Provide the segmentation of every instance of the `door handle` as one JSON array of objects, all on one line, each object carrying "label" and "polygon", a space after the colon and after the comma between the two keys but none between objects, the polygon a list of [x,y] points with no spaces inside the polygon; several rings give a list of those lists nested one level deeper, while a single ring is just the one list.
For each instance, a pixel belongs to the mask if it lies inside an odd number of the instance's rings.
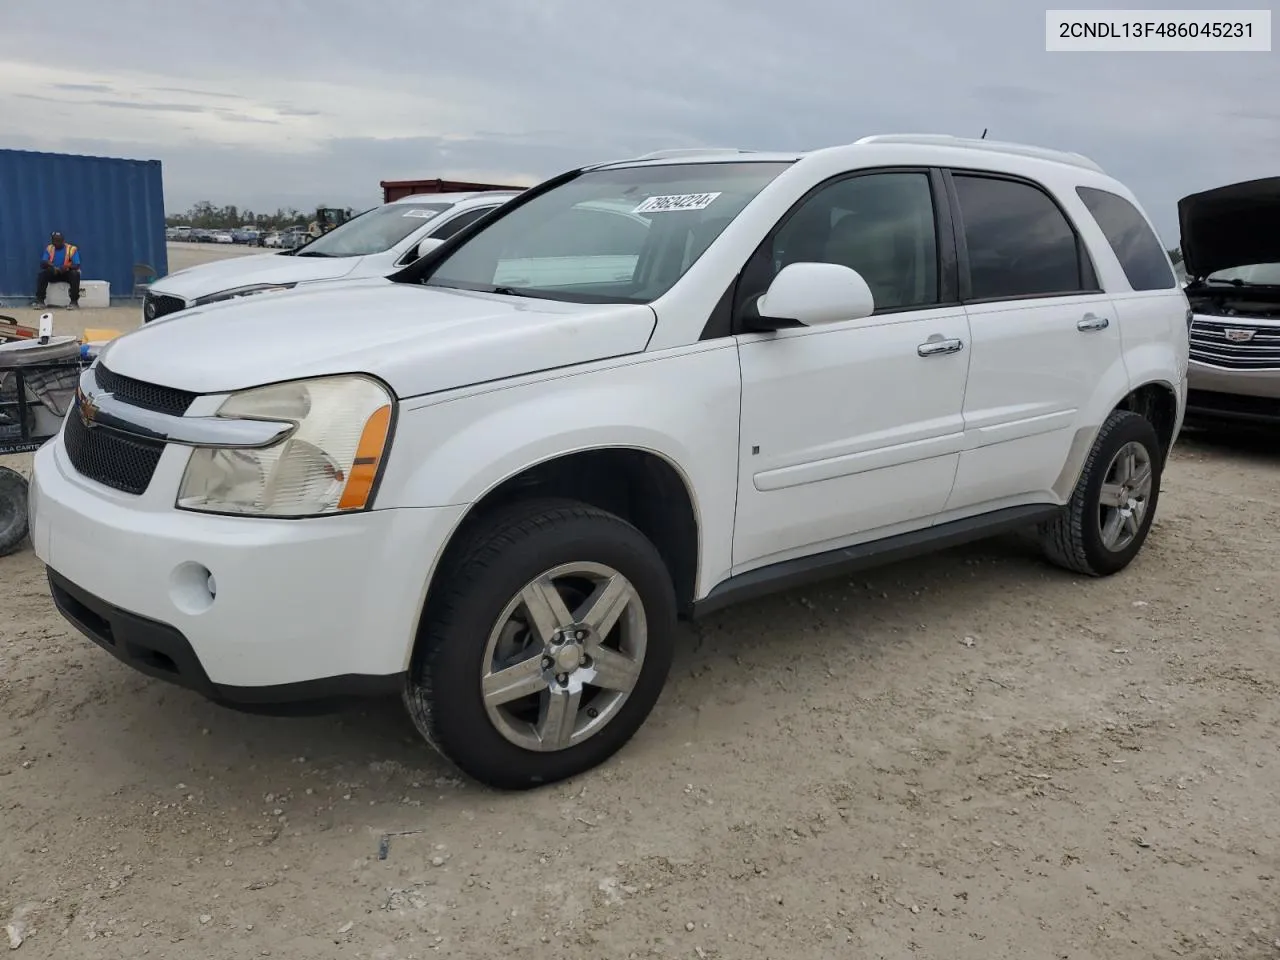
[{"label": "door handle", "polygon": [[963,341],[957,338],[947,339],[939,337],[930,339],[918,345],[917,352],[920,357],[927,357],[957,353],[963,348]]},{"label": "door handle", "polygon": [[1087,313],[1082,319],[1077,322],[1077,329],[1083,332],[1093,331],[1106,329],[1109,325],[1109,319],[1105,317],[1100,317],[1092,313]]}]

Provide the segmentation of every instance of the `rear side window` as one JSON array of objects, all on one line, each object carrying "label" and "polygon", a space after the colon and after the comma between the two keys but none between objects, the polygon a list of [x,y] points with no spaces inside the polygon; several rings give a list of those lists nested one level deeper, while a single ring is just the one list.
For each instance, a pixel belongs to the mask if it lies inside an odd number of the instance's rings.
[{"label": "rear side window", "polygon": [[435,239],[447,239],[471,224],[495,207],[489,206],[471,210],[461,214],[431,232],[430,236]]},{"label": "rear side window", "polygon": [[1177,281],[1159,240],[1141,213],[1126,199],[1116,194],[1100,189],[1080,186],[1076,191],[1105,235],[1122,268],[1131,287],[1136,291],[1162,290],[1177,287]]},{"label": "rear side window", "polygon": [[1058,206],[1044,191],[1024,182],[975,175],[955,174],[953,181],[960,209],[968,256],[972,300],[1007,299],[1086,292],[1085,271],[1076,233]]}]

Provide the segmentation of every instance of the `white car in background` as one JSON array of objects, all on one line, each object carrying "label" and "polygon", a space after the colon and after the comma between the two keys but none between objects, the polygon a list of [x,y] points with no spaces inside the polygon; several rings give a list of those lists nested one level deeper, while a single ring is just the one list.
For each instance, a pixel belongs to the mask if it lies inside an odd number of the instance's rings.
[{"label": "white car in background", "polygon": [[170,274],[153,283],[144,296],[143,324],[187,309],[254,294],[285,290],[318,282],[388,276],[510,199],[519,191],[490,191],[417,195],[375,207],[302,246],[275,253],[225,259],[206,263]]}]

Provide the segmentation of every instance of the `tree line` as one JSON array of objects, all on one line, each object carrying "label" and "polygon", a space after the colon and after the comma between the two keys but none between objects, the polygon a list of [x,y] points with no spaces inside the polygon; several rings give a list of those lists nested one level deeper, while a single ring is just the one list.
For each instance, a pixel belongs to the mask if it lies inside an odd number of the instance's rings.
[{"label": "tree line", "polygon": [[[278,209],[273,213],[262,213],[247,209],[242,210],[235,205],[216,206],[209,201],[200,201],[183,213],[166,215],[166,226],[186,226],[196,229],[224,230],[251,225],[270,232],[294,226],[305,226],[315,218],[315,210],[304,212],[292,207]],[[351,216],[352,210],[346,209],[347,217]]]}]

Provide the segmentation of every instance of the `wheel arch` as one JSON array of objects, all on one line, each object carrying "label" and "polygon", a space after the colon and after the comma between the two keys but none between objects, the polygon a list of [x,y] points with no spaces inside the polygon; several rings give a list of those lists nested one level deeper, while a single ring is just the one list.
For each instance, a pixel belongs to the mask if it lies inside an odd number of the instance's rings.
[{"label": "wheel arch", "polygon": [[1178,392],[1172,382],[1164,379],[1152,379],[1135,386],[1129,386],[1120,394],[1113,393],[1101,407],[1099,416],[1091,417],[1088,425],[1078,429],[1072,443],[1068,459],[1053,487],[1054,493],[1063,504],[1071,497],[1100,431],[1108,416],[1118,410],[1128,410],[1142,415],[1152,423],[1160,440],[1162,458],[1167,458],[1175,441],[1179,422]]},{"label": "wheel arch", "polygon": [[439,551],[424,593],[409,659],[417,646],[442,575],[474,530],[496,511],[519,501],[559,497],[583,502],[614,514],[629,522],[653,542],[670,573],[681,613],[689,611],[694,600],[702,548],[703,524],[694,485],[675,459],[650,447],[632,444],[594,446],[547,455],[488,484],[459,518]]}]

